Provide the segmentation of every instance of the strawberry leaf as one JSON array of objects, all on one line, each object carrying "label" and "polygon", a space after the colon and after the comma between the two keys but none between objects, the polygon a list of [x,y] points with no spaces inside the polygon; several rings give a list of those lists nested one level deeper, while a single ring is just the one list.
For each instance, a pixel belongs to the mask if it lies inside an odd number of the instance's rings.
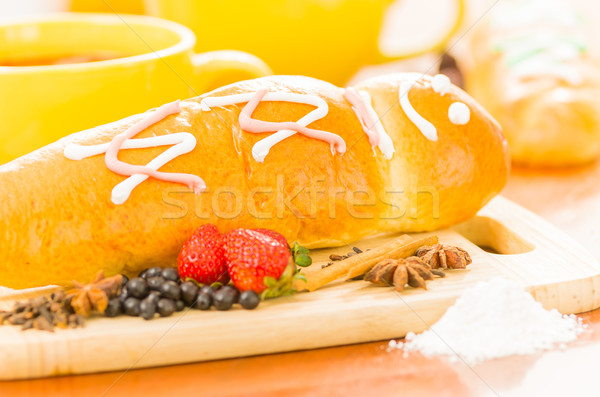
[{"label": "strawberry leaf", "polygon": [[284,271],[278,280],[276,280],[272,277],[266,276],[263,281],[268,288],[262,292],[261,297],[263,299],[267,299],[294,294],[297,291],[294,287],[294,282],[298,279],[306,280],[303,275],[300,274],[293,264],[289,264]]},{"label": "strawberry leaf", "polygon": [[269,288],[273,288],[277,286],[277,280],[273,277],[268,276],[264,277],[264,284]]},{"label": "strawberry leaf", "polygon": [[297,255],[294,259],[297,266],[303,267],[307,267],[311,265],[312,264],[312,260],[310,256],[306,255]]},{"label": "strawberry leaf", "polygon": [[296,280],[300,280],[306,282],[307,282],[307,280],[305,276],[306,275],[300,274],[302,273],[297,273],[296,275],[295,273],[294,279]]},{"label": "strawberry leaf", "polygon": [[280,280],[288,280],[292,275],[293,277],[294,270],[293,266],[290,266],[288,265],[282,274],[280,278]]},{"label": "strawberry leaf", "polygon": [[223,283],[217,281],[217,282],[212,283],[211,286],[214,290],[216,290],[223,286]]},{"label": "strawberry leaf", "polygon": [[292,249],[292,254],[295,265],[302,267],[306,267],[312,265],[312,260],[309,254],[309,250],[305,247],[298,244],[298,242],[294,242]]},{"label": "strawberry leaf", "polygon": [[188,281],[192,282],[198,286],[199,287],[201,287],[205,285],[201,283],[194,279],[190,277],[186,277],[184,281],[184,282],[188,282]]}]

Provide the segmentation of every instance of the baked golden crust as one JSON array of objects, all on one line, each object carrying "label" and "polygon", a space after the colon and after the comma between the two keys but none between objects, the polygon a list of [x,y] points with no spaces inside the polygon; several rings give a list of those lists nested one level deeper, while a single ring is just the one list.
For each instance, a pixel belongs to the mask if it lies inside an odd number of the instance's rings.
[{"label": "baked golden crust", "polygon": [[[377,148],[375,155],[359,121],[340,88],[314,79],[288,76],[275,76],[237,83],[180,103],[181,113],[165,118],[135,138],[179,132],[190,132],[198,139],[194,150],[167,163],[160,171],[191,173],[203,178],[208,188],[204,193],[194,194],[187,187],[150,178],[138,186],[123,205],[114,205],[110,199],[111,189],[125,178],[108,170],[101,155],[78,161],[68,160],[63,154],[65,146],[71,143],[86,145],[105,143],[144,116],[140,115],[72,135],[0,167],[0,195],[4,202],[0,219],[0,285],[19,288],[88,279],[100,268],[107,274],[134,273],[153,264],[172,265],[181,246],[195,228],[204,223],[213,222],[223,232],[239,227],[264,227],[279,231],[290,241],[297,240],[310,247],[341,245],[371,234],[394,231],[425,231],[450,225],[471,217],[504,186],[508,171],[508,152],[499,127],[491,117],[465,93],[454,87],[444,96],[434,93],[426,77],[410,91],[409,97],[415,109],[438,128],[439,142],[429,142],[408,119],[398,104],[399,82],[415,76],[398,74],[367,81],[355,88],[371,93],[374,108],[394,142],[396,152],[391,160],[385,160]],[[243,104],[201,110],[200,101],[204,97],[256,91],[261,88],[274,92],[290,92],[316,95],[326,100],[330,109],[327,116],[310,124],[311,128],[332,132],[341,136],[348,146],[345,155],[333,155],[327,143],[297,134],[275,145],[261,164],[250,155],[253,144],[272,133],[248,133],[240,129],[238,119]],[[314,108],[308,105],[270,101],[260,103],[252,117],[272,121],[297,120]],[[145,164],[166,148],[122,150],[118,158],[132,164]],[[472,112],[468,125],[456,126],[448,120],[448,105],[456,100],[466,103]]]}]

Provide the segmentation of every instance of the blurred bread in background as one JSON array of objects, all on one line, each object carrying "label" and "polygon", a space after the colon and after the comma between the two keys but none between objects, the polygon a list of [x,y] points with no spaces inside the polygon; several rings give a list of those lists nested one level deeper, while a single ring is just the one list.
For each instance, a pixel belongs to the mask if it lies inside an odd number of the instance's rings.
[{"label": "blurred bread in background", "polygon": [[503,127],[510,145],[513,162],[521,165],[541,167],[557,167],[578,165],[594,161],[600,151],[600,67],[598,61],[597,43],[593,39],[592,21],[585,17],[596,14],[585,7],[578,9],[576,3],[587,3],[588,8],[591,2],[570,2],[559,0],[505,0],[496,4],[485,1],[473,1],[469,20],[470,28],[465,40],[458,42],[454,51],[464,73],[466,89],[490,111]]}]

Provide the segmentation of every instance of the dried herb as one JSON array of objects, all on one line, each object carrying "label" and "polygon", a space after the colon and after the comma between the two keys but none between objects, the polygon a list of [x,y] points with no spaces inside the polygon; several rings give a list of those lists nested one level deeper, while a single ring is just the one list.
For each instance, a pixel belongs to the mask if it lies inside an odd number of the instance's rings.
[{"label": "dried herb", "polygon": [[340,261],[348,258],[357,254],[359,254],[363,253],[363,250],[355,246],[351,248],[353,251],[348,252],[346,255],[332,254],[328,258],[332,261]]},{"label": "dried herb", "polygon": [[340,255],[336,254],[331,254],[329,257],[330,260],[335,261],[339,261],[345,259],[345,256]]},{"label": "dried herb", "polygon": [[436,244],[431,246],[424,246],[418,249],[415,255],[419,257],[433,269],[465,269],[472,261],[467,251],[458,247],[440,244]]},{"label": "dried herb", "polygon": [[32,298],[26,301],[20,301],[16,302],[12,311],[6,312],[0,312],[0,324],[21,325],[23,330],[33,329],[42,330],[53,332],[55,327],[63,328],[70,327],[80,327],[84,325],[84,318],[80,315],[74,314],[70,302],[64,290],[58,290],[50,295]]}]

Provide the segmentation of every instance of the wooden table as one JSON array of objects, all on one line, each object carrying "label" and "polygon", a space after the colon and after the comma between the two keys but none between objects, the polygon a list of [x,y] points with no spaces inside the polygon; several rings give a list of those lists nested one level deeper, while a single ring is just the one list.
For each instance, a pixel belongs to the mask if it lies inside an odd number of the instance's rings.
[{"label": "wooden table", "polygon": [[[186,395],[196,395],[200,392],[206,395],[344,395],[479,396],[517,396],[528,395],[567,396],[600,395],[600,378],[597,365],[600,361],[600,309],[581,315],[590,328],[588,332],[564,351],[555,351],[533,356],[504,358],[470,368],[461,362],[453,363],[445,359],[429,359],[415,353],[405,358],[400,351],[387,351],[387,341],[315,350],[158,368],[80,376],[68,376],[36,380],[0,383],[0,396],[79,396]],[[584,168],[553,172],[514,170],[504,195],[545,217],[578,240],[600,260],[600,251],[596,250],[600,229],[600,163]]]}]

